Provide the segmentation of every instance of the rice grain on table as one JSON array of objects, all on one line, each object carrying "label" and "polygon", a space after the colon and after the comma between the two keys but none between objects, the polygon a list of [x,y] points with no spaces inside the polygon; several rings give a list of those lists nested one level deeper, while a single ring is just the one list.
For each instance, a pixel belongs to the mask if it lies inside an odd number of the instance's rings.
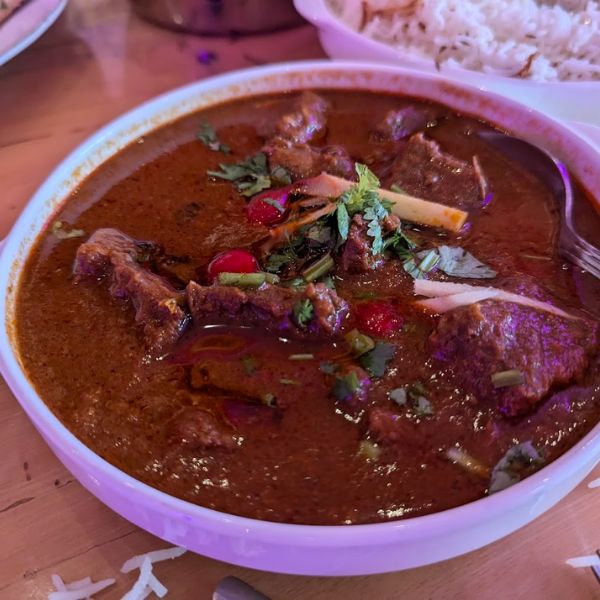
[{"label": "rice grain on table", "polygon": [[560,0],[556,1],[514,0],[372,0],[326,0],[334,13],[355,30],[413,56],[431,60],[438,66],[460,67],[492,74],[519,77],[537,81],[580,80],[600,80],[600,2],[596,0]]}]

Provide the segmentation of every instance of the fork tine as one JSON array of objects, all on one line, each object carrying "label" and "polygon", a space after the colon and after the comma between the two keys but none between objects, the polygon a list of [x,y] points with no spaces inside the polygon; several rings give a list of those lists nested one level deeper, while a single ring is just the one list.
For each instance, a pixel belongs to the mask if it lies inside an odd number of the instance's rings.
[{"label": "fork tine", "polygon": [[600,264],[592,260],[576,251],[575,252],[570,248],[563,247],[565,248],[561,248],[561,254],[571,262],[582,269],[588,272],[594,276],[600,279]]},{"label": "fork tine", "polygon": [[[594,574],[599,584],[600,582],[600,567],[598,566],[592,566],[591,569]],[[600,550],[596,550],[596,554],[600,557]]]}]

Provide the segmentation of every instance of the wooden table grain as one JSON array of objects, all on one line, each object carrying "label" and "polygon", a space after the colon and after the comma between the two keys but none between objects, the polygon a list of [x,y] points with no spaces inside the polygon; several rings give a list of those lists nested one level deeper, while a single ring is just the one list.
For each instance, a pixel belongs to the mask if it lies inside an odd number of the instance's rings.
[{"label": "wooden table grain", "polygon": [[[162,30],[137,19],[124,0],[72,0],[62,17],[37,43],[0,69],[0,237],[5,235],[29,197],[63,156],[100,126],[143,101],[179,85],[225,71],[270,62],[323,57],[314,30],[309,26],[269,35],[234,39],[185,36]],[[576,570],[564,564],[567,557],[592,553],[600,543],[600,490],[590,490],[585,483],[538,520],[500,541],[468,555],[428,567],[386,575],[350,578],[322,578],[279,575],[239,568],[188,553],[178,560],[158,564],[155,571],[174,599],[209,599],[218,580],[228,574],[238,575],[274,599],[462,599],[583,599],[600,597],[600,589],[589,569]],[[90,575],[95,579],[116,576],[118,585],[97,596],[104,600],[119,598],[131,585],[136,574],[119,575],[119,567],[131,555],[163,547],[167,544],[121,519],[82,488],[49,451],[4,383],[0,387],[0,599],[42,599],[52,590],[50,575],[57,572],[67,581]],[[600,475],[599,469],[588,480]]]}]

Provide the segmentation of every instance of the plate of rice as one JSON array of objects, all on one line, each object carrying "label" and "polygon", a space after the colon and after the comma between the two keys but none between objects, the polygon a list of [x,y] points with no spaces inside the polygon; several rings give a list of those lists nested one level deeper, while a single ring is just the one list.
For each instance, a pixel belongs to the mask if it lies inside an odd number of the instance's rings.
[{"label": "plate of rice", "polygon": [[435,72],[510,96],[560,118],[582,121],[600,126],[600,0],[295,0],[296,9],[318,28],[322,46],[329,57],[341,59],[367,59],[382,62],[389,62],[423,71]]},{"label": "plate of rice", "polygon": [[35,42],[58,18],[67,4],[67,0],[0,0],[0,67]]}]

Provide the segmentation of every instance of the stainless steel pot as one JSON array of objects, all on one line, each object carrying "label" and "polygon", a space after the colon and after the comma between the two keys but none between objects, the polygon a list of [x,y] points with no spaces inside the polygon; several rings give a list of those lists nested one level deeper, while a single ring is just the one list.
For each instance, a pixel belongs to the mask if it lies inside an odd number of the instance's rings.
[{"label": "stainless steel pot", "polygon": [[204,34],[253,33],[296,26],[303,22],[302,17],[295,11],[292,0],[131,0],[133,7],[140,16],[155,23],[171,28],[184,31]]}]

